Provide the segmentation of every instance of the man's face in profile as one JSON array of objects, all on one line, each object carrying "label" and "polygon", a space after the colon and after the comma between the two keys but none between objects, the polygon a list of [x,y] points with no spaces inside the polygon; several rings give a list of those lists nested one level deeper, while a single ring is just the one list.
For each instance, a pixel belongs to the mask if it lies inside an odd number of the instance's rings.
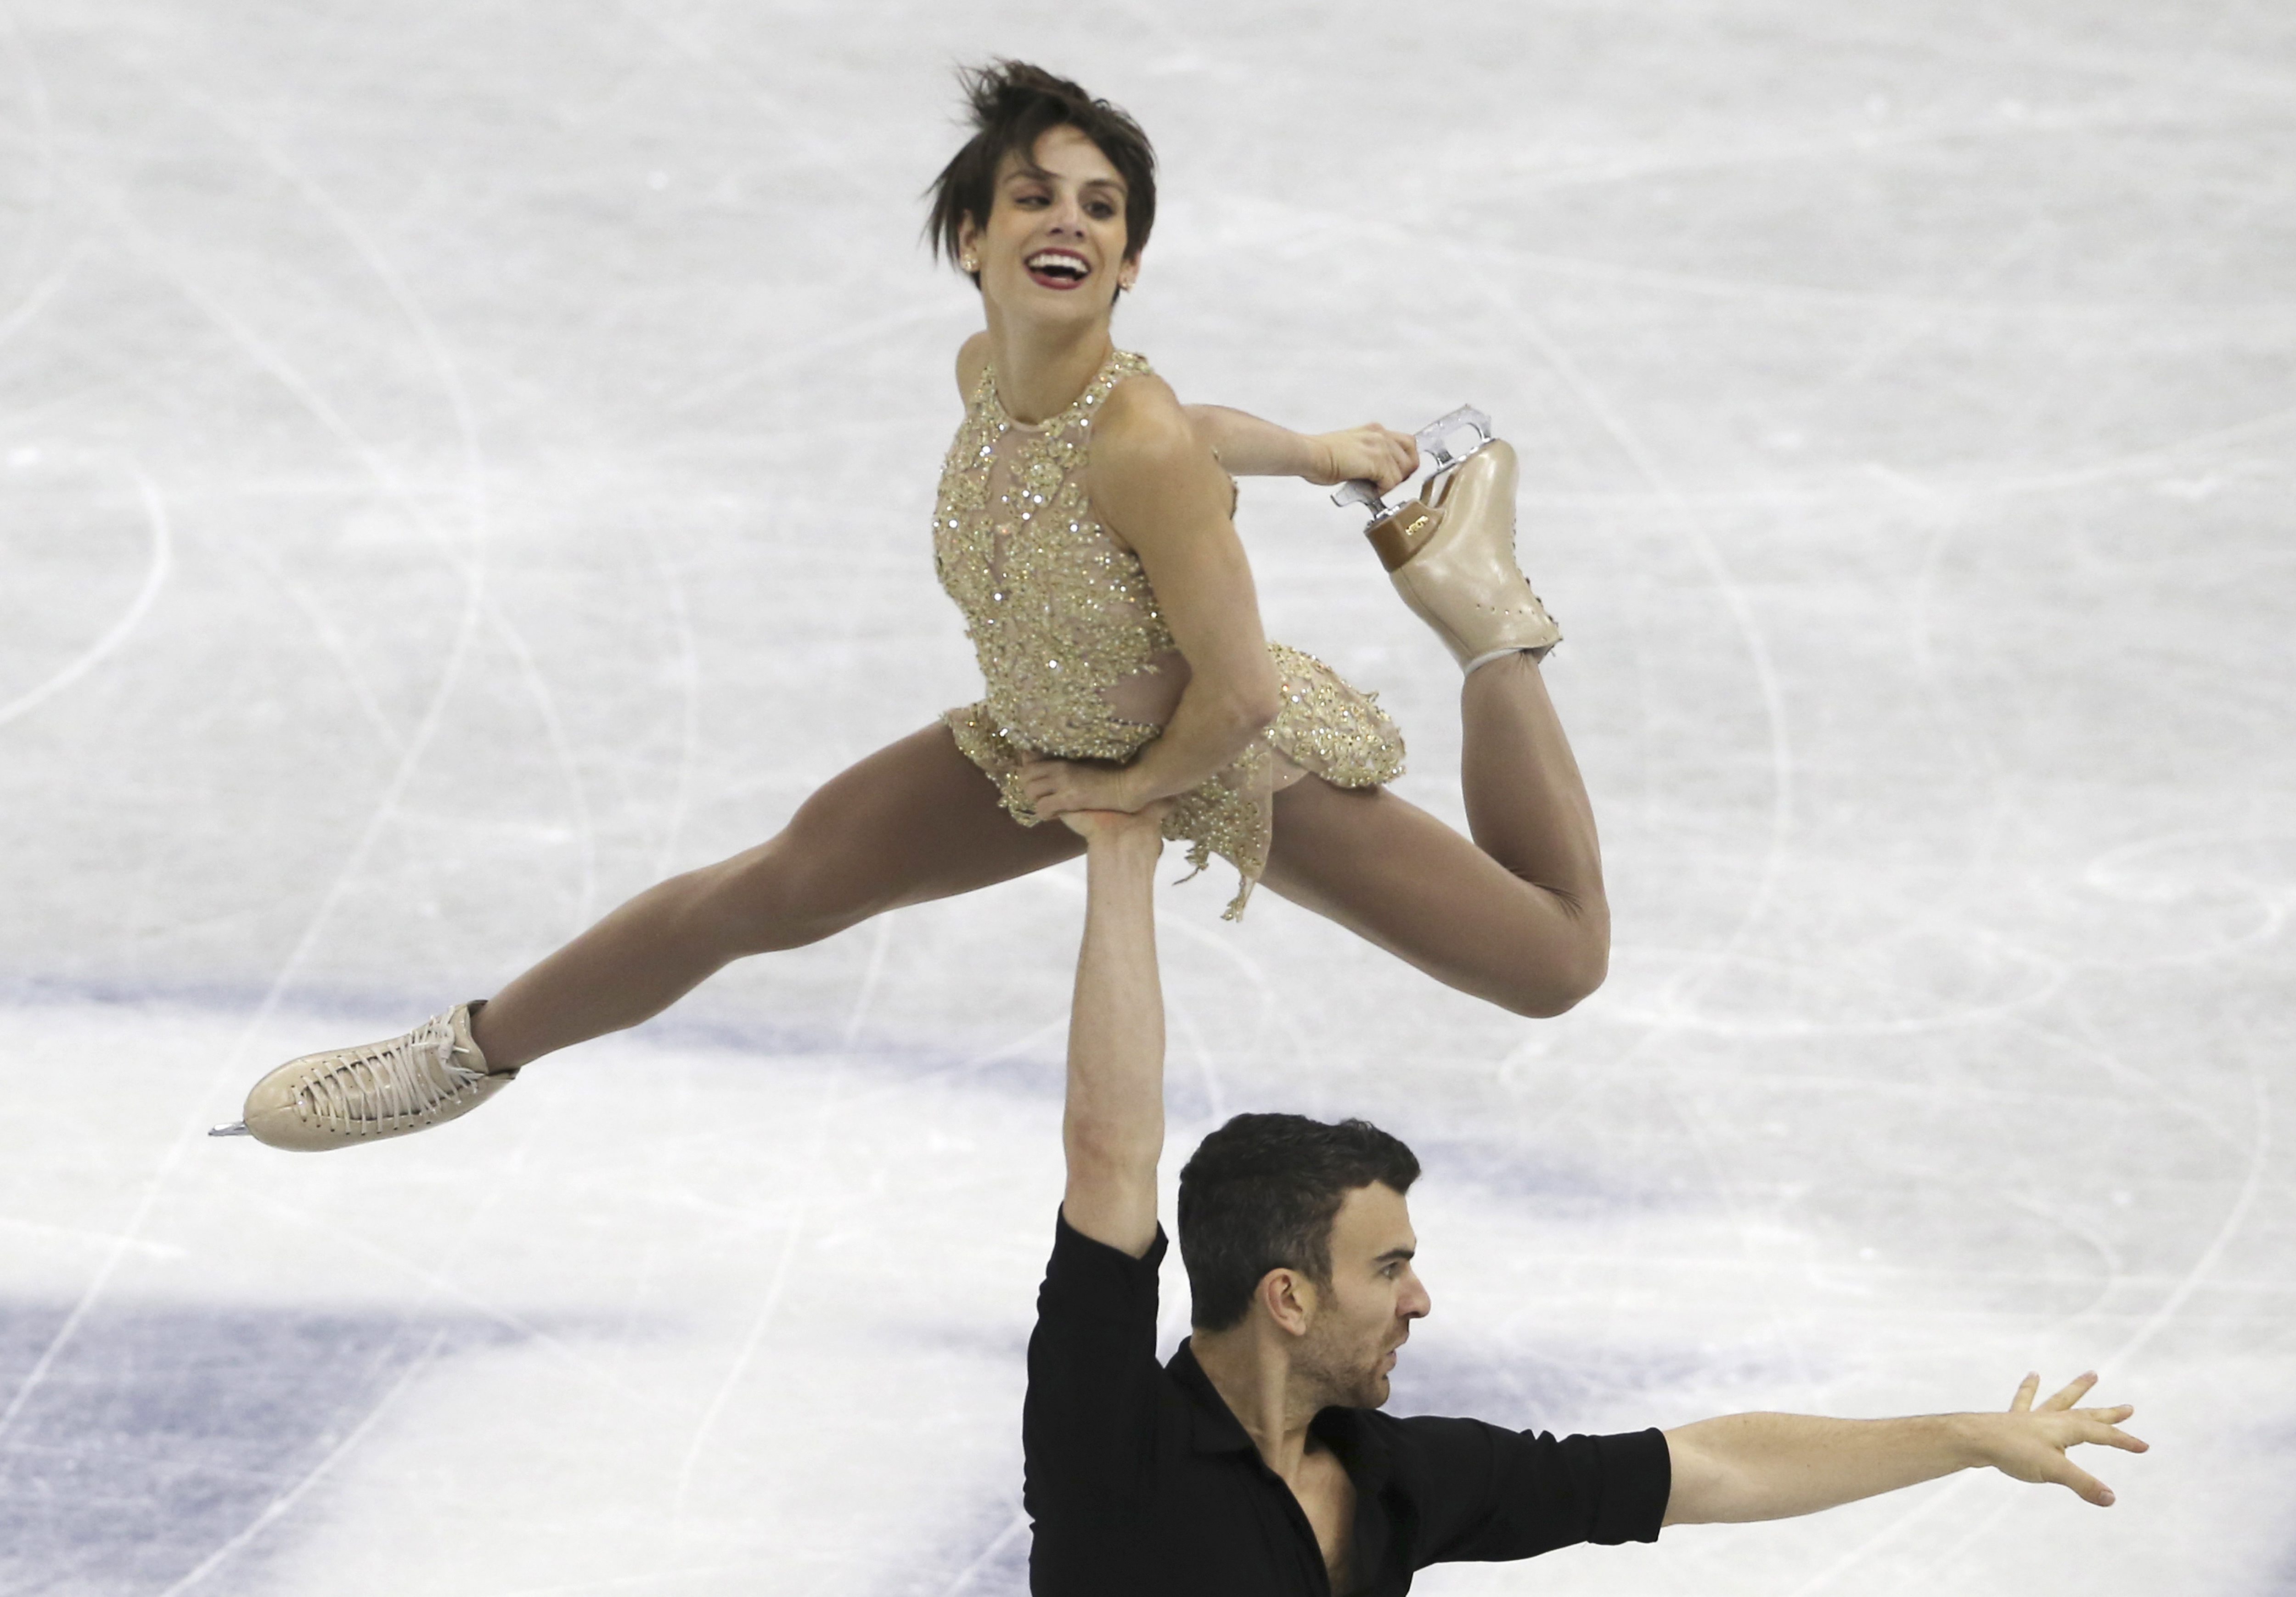
[{"label": "man's face in profile", "polygon": [[1334,1218],[1331,1236],[1332,1278],[1328,1287],[1318,1290],[1316,1312],[1298,1355],[1298,1368],[1316,1380],[1327,1404],[1376,1408],[1388,1400],[1390,1374],[1413,1320],[1429,1314],[1431,1301],[1412,1268],[1415,1241],[1404,1196],[1382,1183],[1349,1192]]}]

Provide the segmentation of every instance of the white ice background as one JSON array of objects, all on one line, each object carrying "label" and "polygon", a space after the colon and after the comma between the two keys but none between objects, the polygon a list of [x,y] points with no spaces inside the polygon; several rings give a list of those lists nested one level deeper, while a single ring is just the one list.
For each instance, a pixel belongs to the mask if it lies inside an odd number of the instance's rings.
[{"label": "white ice background", "polygon": [[[954,146],[950,65],[999,52],[1041,59],[1136,111],[1161,146],[1165,206],[1119,334],[1194,397],[1315,428],[1484,405],[1522,453],[1524,560],[1570,635],[1548,670],[1597,802],[1618,919],[1610,983],[1568,1018],[1532,1023],[1464,999],[1265,892],[1229,927],[1224,872],[1166,893],[1174,1153],[1242,1107],[1371,1115],[1425,1158],[1414,1212],[1436,1307],[1398,1372],[1396,1405],[1562,1429],[1633,1428],[1753,1406],[1863,1414],[2004,1405],[2021,1374],[2099,1369],[2156,1451],[2094,1459],[2120,1506],[1969,1475],[1819,1518],[1429,1574],[1427,1593],[2257,1594],[2296,1591],[2296,1126],[2290,1123],[2296,795],[2296,13],[2275,0],[1532,0],[1472,5],[732,4],[727,0],[10,0],[0,43],[0,1593],[64,1597],[1017,1593],[1020,1360],[1057,1194],[1058,1056],[1081,889],[1066,870],[734,968],[657,1025],[548,1061],[467,1123],[323,1159],[203,1139],[263,1068],[299,1051],[382,1036],[495,985],[650,880],[761,840],[824,777],[977,691],[956,614],[933,585],[925,527],[973,296],[919,248],[919,192]],[[1317,490],[1248,482],[1241,514],[1270,629],[1380,691],[1411,739],[1410,798],[1457,816],[1456,672]]]}]

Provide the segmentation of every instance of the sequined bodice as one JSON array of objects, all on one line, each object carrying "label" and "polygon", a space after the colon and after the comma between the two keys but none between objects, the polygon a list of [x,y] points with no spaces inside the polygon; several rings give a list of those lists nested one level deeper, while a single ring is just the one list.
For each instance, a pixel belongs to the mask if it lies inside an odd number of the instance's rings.
[{"label": "sequined bodice", "polygon": [[1014,422],[1004,409],[991,372],[984,370],[944,464],[933,530],[939,579],[963,612],[987,684],[988,710],[1006,737],[1019,746],[1067,758],[1128,758],[1159,732],[1157,725],[1121,718],[1111,705],[1109,691],[1175,647],[1139,560],[1095,521],[1088,498],[1087,471],[1092,429],[1115,385],[1150,368],[1144,357],[1119,350],[1068,408],[1033,427]]}]

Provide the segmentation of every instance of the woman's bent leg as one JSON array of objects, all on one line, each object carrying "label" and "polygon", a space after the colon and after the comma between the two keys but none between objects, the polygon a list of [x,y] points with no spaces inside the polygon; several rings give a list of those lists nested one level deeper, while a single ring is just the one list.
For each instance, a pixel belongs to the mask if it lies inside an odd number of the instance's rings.
[{"label": "woman's bent leg", "polygon": [[1609,917],[1591,803],[1533,656],[1517,652],[1472,671],[1463,687],[1463,785],[1472,841],[1386,790],[1343,790],[1311,777],[1277,795],[1273,850],[1265,880],[1269,888],[1349,927],[1449,985],[1526,1015],[1560,1014],[1599,986],[1608,967]]},{"label": "woman's bent leg", "polygon": [[512,1069],[550,1052],[649,1020],[736,957],[815,942],[886,910],[970,891],[1043,868],[1081,852],[1082,840],[1062,825],[1021,826],[1005,812],[995,785],[958,750],[947,727],[937,724],[875,753],[838,775],[806,800],[780,835],[742,854],[660,883],[633,898],[511,982],[473,1017],[472,1034],[492,1070]]}]

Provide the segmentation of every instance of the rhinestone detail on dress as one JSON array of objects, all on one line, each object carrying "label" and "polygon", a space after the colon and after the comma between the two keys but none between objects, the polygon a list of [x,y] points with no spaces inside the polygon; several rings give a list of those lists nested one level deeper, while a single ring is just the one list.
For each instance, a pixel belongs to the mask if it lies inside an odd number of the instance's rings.
[{"label": "rhinestone detail on dress", "polygon": [[[934,519],[936,573],[964,617],[988,690],[984,700],[948,711],[944,717],[963,752],[1000,785],[1007,809],[1026,825],[1038,822],[1018,782],[1018,768],[1029,749],[1068,759],[1128,760],[1162,728],[1122,717],[1111,707],[1110,692],[1176,647],[1140,561],[1093,517],[1087,481],[1091,426],[1109,394],[1122,380],[1151,370],[1140,355],[1116,351],[1071,405],[1033,427],[1013,421],[997,397],[993,372],[984,370],[946,459]],[[1165,836],[1190,843],[1189,862],[1200,871],[1215,853],[1234,864],[1243,879],[1226,917],[1235,919],[1267,861],[1274,793],[1309,773],[1349,788],[1381,784],[1402,772],[1402,736],[1374,701],[1308,654],[1271,643],[1283,689],[1279,719],[1220,772],[1181,798],[1164,822]]]}]

